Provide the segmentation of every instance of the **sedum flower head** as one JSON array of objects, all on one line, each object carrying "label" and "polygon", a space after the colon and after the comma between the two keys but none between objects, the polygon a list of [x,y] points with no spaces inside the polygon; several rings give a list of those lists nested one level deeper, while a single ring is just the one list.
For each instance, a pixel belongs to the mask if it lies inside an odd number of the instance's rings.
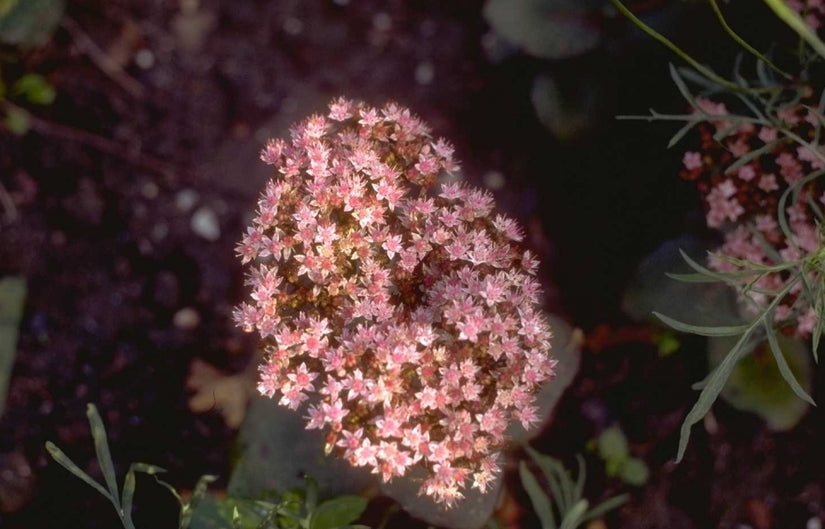
[{"label": "sedum flower head", "polygon": [[324,429],[328,448],[357,466],[367,466],[385,481],[404,475],[416,464],[429,471],[420,491],[449,506],[460,497],[468,485],[484,492],[499,471],[497,452],[505,444],[504,430],[513,419],[527,427],[538,420],[534,396],[539,385],[553,377],[556,361],[549,356],[551,331],[537,306],[540,293],[534,256],[517,248],[523,233],[511,219],[494,213],[490,194],[458,183],[436,186],[439,175],[457,170],[452,147],[444,140],[433,141],[428,128],[408,110],[390,102],[380,109],[338,98],[325,116],[315,115],[291,128],[291,139],[269,141],[260,157],[275,170],[260,199],[256,217],[237,248],[243,263],[255,262],[249,277],[251,300],[236,309],[236,319],[245,330],[260,333],[267,359],[260,369],[259,392],[294,410],[306,404],[307,428]]}]

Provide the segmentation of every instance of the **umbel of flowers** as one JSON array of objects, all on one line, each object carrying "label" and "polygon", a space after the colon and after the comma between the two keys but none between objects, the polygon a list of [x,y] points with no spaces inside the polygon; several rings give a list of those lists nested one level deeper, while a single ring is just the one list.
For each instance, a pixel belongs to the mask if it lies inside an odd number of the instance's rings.
[{"label": "umbel of flowers", "polygon": [[[709,265],[719,272],[740,272],[748,270],[756,272],[742,275],[742,289],[755,312],[765,309],[782,292],[774,311],[774,320],[780,325],[791,324],[799,336],[810,336],[817,323],[817,312],[805,290],[821,281],[823,260],[821,225],[825,203],[825,189],[821,177],[825,172],[825,150],[821,136],[823,117],[817,109],[819,95],[805,87],[796,101],[777,108],[772,119],[744,119],[730,114],[725,105],[706,99],[697,99],[700,110],[708,116],[708,121],[700,125],[701,144],[699,150],[685,152],[681,177],[696,182],[705,202],[707,226],[724,231],[724,243],[710,259]],[[805,270],[801,276],[791,272],[801,267]]]},{"label": "umbel of flowers", "polygon": [[327,447],[356,466],[367,466],[385,481],[404,475],[415,465],[428,470],[420,491],[450,506],[468,485],[484,492],[500,470],[496,456],[505,443],[505,430],[512,419],[527,427],[538,420],[534,396],[540,384],[554,377],[555,360],[549,355],[551,331],[537,306],[540,294],[535,257],[517,246],[523,235],[513,220],[494,213],[490,194],[457,183],[438,185],[439,176],[457,170],[452,148],[444,139],[433,140],[427,127],[407,109],[391,103],[379,109],[340,98],[332,103],[326,116],[315,115],[291,128],[291,139],[269,141],[260,157],[275,170],[259,201],[257,214],[237,250],[244,263],[255,262],[249,277],[251,301],[238,307],[235,318],[245,330],[259,332],[267,358],[260,368],[259,392],[296,411],[306,402],[307,428],[325,430]]}]

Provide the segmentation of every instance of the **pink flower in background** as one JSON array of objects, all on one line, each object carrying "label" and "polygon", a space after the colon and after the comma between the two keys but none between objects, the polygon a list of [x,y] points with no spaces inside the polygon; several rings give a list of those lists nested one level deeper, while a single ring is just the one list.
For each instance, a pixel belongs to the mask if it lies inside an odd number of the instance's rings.
[{"label": "pink flower in background", "polygon": [[[781,140],[778,129],[770,127],[725,129],[711,121],[700,125],[701,147],[699,151],[686,151],[683,160],[682,178],[696,182],[706,206],[706,224],[723,232],[725,241],[708,262],[710,267],[725,273],[748,269],[736,263],[746,262],[760,266],[778,266],[780,260],[797,261],[817,252],[823,246],[818,226],[823,221],[821,209],[815,204],[819,197],[825,197],[821,178],[814,178],[802,185],[805,177],[825,167],[825,145],[814,141],[808,146],[800,146],[790,139]],[[809,336],[814,328],[815,319],[807,297],[797,289],[789,292],[776,307],[774,318],[780,324],[795,323],[794,331],[800,336]],[[813,91],[802,93],[804,100],[777,109],[775,119],[788,125],[797,138],[819,138],[815,133],[818,122],[807,119],[809,106],[817,106]],[[755,274],[743,278],[742,284],[750,301],[749,310],[757,311],[765,308],[772,298],[763,293],[780,291],[791,277],[787,272],[773,272],[760,275],[754,283]],[[705,111],[713,115],[725,113],[725,106],[703,99],[700,104]],[[816,284],[822,274],[816,266],[807,272],[809,282]],[[750,157],[737,171],[725,171],[744,156]],[[779,211],[780,198],[790,189],[797,191],[788,195],[784,211]],[[781,214],[786,220],[786,232],[777,220]],[[716,137],[723,132],[726,136],[719,142]],[[759,155],[752,155],[759,148]]]},{"label": "pink flower in background", "polygon": [[238,307],[235,318],[246,331],[259,331],[267,359],[260,369],[259,391],[294,409],[306,402],[307,427],[324,429],[328,447],[356,466],[368,466],[385,481],[404,475],[416,464],[430,472],[420,491],[450,506],[468,485],[484,492],[499,471],[496,454],[505,444],[504,430],[512,420],[528,426],[538,421],[533,397],[541,384],[553,378],[556,361],[549,355],[551,331],[538,306],[540,295],[533,256],[515,246],[523,236],[515,222],[501,215],[492,217],[493,201],[488,193],[457,183],[437,186],[438,176],[458,169],[451,146],[444,140],[433,141],[426,126],[408,110],[392,103],[378,109],[340,98],[331,104],[328,116],[314,116],[292,127],[290,141],[270,140],[260,158],[276,170],[259,201],[257,215],[237,248],[243,263],[259,262],[249,277],[251,301]]}]

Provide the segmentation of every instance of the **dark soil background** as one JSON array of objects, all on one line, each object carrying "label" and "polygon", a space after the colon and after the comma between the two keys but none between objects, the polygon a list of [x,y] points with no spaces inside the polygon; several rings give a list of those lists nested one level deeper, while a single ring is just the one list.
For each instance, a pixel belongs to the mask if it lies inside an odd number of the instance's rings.
[{"label": "dark soil background", "polygon": [[[542,256],[549,310],[563,315],[588,335],[581,371],[536,447],[568,462],[603,428],[617,422],[627,434],[634,454],[648,462],[652,477],[642,488],[607,479],[595,455],[587,453],[590,499],[628,491],[633,499],[605,520],[606,526],[626,528],[816,528],[825,517],[825,460],[817,448],[825,436],[822,412],[813,409],[791,433],[771,433],[758,418],[717,403],[713,422],[697,425],[684,463],[673,465],[679,426],[696,395],[689,387],[708,372],[702,340],[685,338],[678,353],[662,359],[646,337],[650,330],[628,321],[619,310],[620,296],[640,259],[667,239],[702,226],[702,214],[692,186],[677,179],[681,151],[664,149],[676,126],[614,120],[616,114],[643,114],[650,108],[679,113],[686,107],[668,77],[669,52],[630,31],[624,19],[600,17],[606,45],[586,55],[550,64],[519,53],[494,64],[483,51],[490,34],[478,1],[180,0],[77,0],[69,3],[66,21],[45,47],[27,52],[3,73],[41,72],[57,88],[57,101],[48,107],[30,109],[36,117],[25,137],[0,131],[0,182],[15,206],[0,216],[0,275],[26,276],[29,288],[7,403],[0,421],[0,527],[35,529],[53,527],[117,528],[119,522],[105,500],[52,462],[43,447],[51,439],[93,476],[98,472],[85,414],[89,401],[100,407],[120,474],[135,460],[166,467],[168,481],[182,489],[191,488],[202,473],[228,477],[234,436],[217,411],[193,415],[184,383],[192,360],[199,358],[229,372],[243,371],[254,354],[254,341],[234,327],[230,310],[244,297],[243,272],[233,252],[268,173],[256,154],[263,142],[340,94],[377,104],[393,99],[407,106],[455,144],[467,178],[481,186],[494,171],[506,179],[494,192],[501,207],[527,225],[531,245]],[[537,120],[528,95],[534,74],[548,69],[560,76],[578,76],[603,86],[597,126],[579,140],[559,142]],[[665,27],[671,37],[728,72],[735,53],[704,9],[685,10]],[[142,477],[138,482],[136,521],[141,528],[176,526],[176,504],[166,491]],[[109,74],[94,59],[87,38],[123,71]],[[739,8],[758,36],[765,16]],[[526,503],[517,525],[538,526]],[[670,2],[639,2],[638,9],[668,10]],[[823,401],[822,373],[818,370],[814,398]]]}]

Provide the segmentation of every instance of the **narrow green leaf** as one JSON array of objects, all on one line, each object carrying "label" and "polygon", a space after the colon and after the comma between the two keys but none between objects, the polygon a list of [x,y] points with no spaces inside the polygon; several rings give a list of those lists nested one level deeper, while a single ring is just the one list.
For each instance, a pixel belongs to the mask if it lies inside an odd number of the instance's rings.
[{"label": "narrow green leaf", "polygon": [[108,444],[105,428],[96,407],[90,403],[87,406],[87,417],[89,421],[92,435],[99,464],[106,483],[110,492],[110,496],[116,500],[120,498],[119,494],[115,471]]},{"label": "narrow green leaf", "polygon": [[188,503],[183,503],[182,499],[175,489],[165,482],[161,482],[169,488],[181,504],[181,510],[179,518],[179,529],[187,529],[191,523],[192,517],[199,504],[206,498],[207,489],[209,484],[217,480],[219,476],[211,475],[202,475],[197,482],[190,499]]},{"label": "narrow green leaf", "polygon": [[668,273],[664,274],[669,278],[677,281],[689,283],[713,283],[726,282],[723,279],[700,273]]},{"label": "narrow green leaf", "polygon": [[821,57],[825,58],[825,44],[797,13],[792,10],[783,0],[763,0],[775,13],[778,17],[790,27],[818,53]]},{"label": "narrow green leaf", "polygon": [[46,441],[46,449],[54,460],[77,477],[98,491],[101,495],[114,502],[109,492],[101,485],[82,470],[61,450],[51,442]]},{"label": "narrow green leaf", "polygon": [[699,105],[681,75],[678,69],[671,63],[669,66],[669,71],[672,79],[677,88],[687,102],[696,112],[704,117],[710,117]]},{"label": "narrow green leaf", "polygon": [[699,120],[694,120],[688,122],[673,135],[667,145],[668,150],[675,145],[690,131],[699,123]]},{"label": "narrow green leaf", "polygon": [[[825,173],[822,169],[808,174],[803,178],[787,188],[780,197],[777,208],[778,214],[778,223],[780,227],[788,245],[798,248],[795,242],[793,232],[789,226],[787,214],[787,203],[789,198],[794,195],[807,184]],[[806,146],[808,143],[800,139],[800,145]]]},{"label": "narrow green leaf", "polygon": [[571,503],[568,502],[561,481],[562,477],[560,475],[554,459],[538,452],[528,445],[524,445],[525,449],[542,471],[549,485],[552,497],[558,505],[560,512],[564,512],[571,507]]},{"label": "narrow green leaf", "polygon": [[796,378],[787,362],[784,355],[781,350],[771,323],[765,318],[764,324],[769,345],[780,372],[782,376],[796,395],[803,400],[816,407],[816,404],[812,398],[803,388]]},{"label": "narrow green leaf", "polygon": [[358,519],[366,508],[368,501],[363,496],[347,495],[338,497],[322,502],[313,513],[310,529],[334,529],[344,527]]},{"label": "narrow green leaf", "polygon": [[660,319],[664,323],[677,331],[704,336],[736,336],[741,334],[749,329],[749,325],[727,326],[698,326],[684,323],[654,311],[653,315]]},{"label": "narrow green leaf", "polygon": [[153,476],[166,471],[158,466],[142,463],[132,463],[124,479],[121,501],[121,507],[123,515],[127,520],[127,523],[132,524],[131,514],[136,484],[136,473],[144,473]]},{"label": "narrow green leaf", "polygon": [[131,514],[136,484],[135,474],[134,470],[131,466],[124,479],[121,501],[121,516],[125,518],[124,522],[133,525]]},{"label": "narrow green leaf", "polygon": [[574,492],[574,498],[581,498],[583,494],[584,487],[586,474],[586,467],[584,459],[580,454],[577,454],[576,457],[578,465],[578,472],[576,484]]},{"label": "narrow green leaf", "polygon": [[541,523],[542,529],[557,529],[549,498],[546,495],[539,484],[535,476],[527,467],[523,460],[518,467],[522,485],[530,498],[533,508],[537,515]]},{"label": "narrow green leaf", "polygon": [[752,222],[747,225],[748,230],[757,241],[763,251],[773,262],[784,263],[784,260],[773,245],[769,242],[761,231],[760,232]]},{"label": "narrow green leaf", "polygon": [[305,476],[306,486],[305,488],[306,492],[304,504],[307,514],[312,514],[315,510],[318,500],[318,485],[316,480],[307,475]]},{"label": "narrow green leaf", "polygon": [[811,194],[807,194],[805,198],[809,209],[811,210],[815,218],[815,222],[821,223],[825,222],[825,216],[822,211],[817,202]]},{"label": "narrow green leaf", "polygon": [[589,504],[588,500],[584,499],[581,499],[572,506],[570,510],[566,512],[559,529],[576,529],[580,524],[583,517],[587,511]]},{"label": "narrow green leaf", "polygon": [[778,146],[788,140],[782,139],[778,139],[766,144],[759,148],[751,151],[740,157],[733,163],[724,170],[725,174],[731,174],[745,165],[767,153],[769,153]]},{"label": "narrow green leaf", "polygon": [[602,516],[606,513],[620,506],[629,501],[630,497],[628,494],[624,494],[608,499],[592,508],[581,520],[583,522],[598,518]]},{"label": "narrow green leaf", "polygon": [[575,486],[566,468],[560,464],[557,463],[557,471],[562,492],[565,501],[565,505],[570,506],[575,505],[580,498],[576,498],[574,495],[575,491]]},{"label": "narrow green leaf", "polygon": [[710,375],[696,402],[685,418],[680,430],[680,436],[676,459],[677,463],[682,460],[689,441],[691,426],[701,421],[717,398],[735,365],[744,355],[748,349],[744,346],[748,341],[755,327],[751,324],[745,331],[720,364]]},{"label": "narrow green leaf", "polygon": [[721,85],[705,77],[696,71],[687,67],[681,66],[676,68],[682,79],[698,86],[706,89],[706,92],[719,92],[725,89]]},{"label": "narrow green leaf", "polygon": [[240,529],[241,527],[241,517],[238,511],[237,505],[233,507],[232,518],[232,525],[233,529]]}]

